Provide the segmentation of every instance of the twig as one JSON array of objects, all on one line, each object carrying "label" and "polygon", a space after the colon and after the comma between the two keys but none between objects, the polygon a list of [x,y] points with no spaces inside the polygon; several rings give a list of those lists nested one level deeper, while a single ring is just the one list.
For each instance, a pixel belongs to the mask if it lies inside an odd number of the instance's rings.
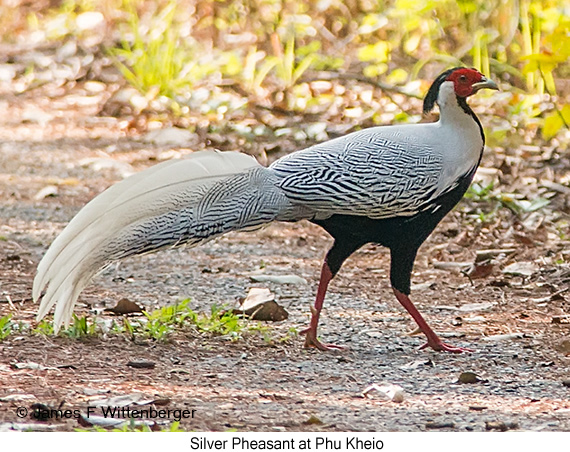
[{"label": "twig", "polygon": [[354,80],[363,83],[369,84],[379,88],[386,93],[391,93],[389,92],[400,94],[411,98],[422,99],[422,96],[417,94],[408,92],[397,86],[388,84],[375,80],[369,78],[359,74],[353,73],[344,73],[328,71],[321,71],[310,77],[303,77],[301,81],[304,82],[309,82],[321,80],[333,81],[338,79],[347,80]]}]

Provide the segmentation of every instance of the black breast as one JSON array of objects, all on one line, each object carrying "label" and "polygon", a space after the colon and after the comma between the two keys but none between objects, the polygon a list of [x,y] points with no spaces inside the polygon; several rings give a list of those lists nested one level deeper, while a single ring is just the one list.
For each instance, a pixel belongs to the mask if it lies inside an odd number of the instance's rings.
[{"label": "black breast", "polygon": [[442,219],[460,200],[469,186],[475,171],[471,173],[461,179],[455,188],[437,198],[422,211],[413,216],[407,217],[395,217],[383,219],[372,219],[364,216],[342,215],[334,215],[324,220],[312,220],[312,222],[324,228],[336,241],[327,256],[327,262],[333,274],[337,273],[345,259],[362,246],[368,243],[376,243],[387,247],[391,250],[392,258],[392,267],[391,272],[392,284],[403,293],[409,293],[409,282],[412,266],[418,249],[431,233]]}]

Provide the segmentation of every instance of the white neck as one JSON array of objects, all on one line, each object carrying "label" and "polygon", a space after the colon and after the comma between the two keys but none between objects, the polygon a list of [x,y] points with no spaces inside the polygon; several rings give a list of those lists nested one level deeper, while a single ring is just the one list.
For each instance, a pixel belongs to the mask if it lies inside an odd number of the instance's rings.
[{"label": "white neck", "polygon": [[479,160],[481,151],[484,144],[479,125],[476,119],[462,108],[459,104],[454,89],[453,82],[443,82],[440,87],[437,102],[440,108],[440,119],[437,124],[439,131],[439,137],[445,160],[444,173],[442,180],[442,188],[451,181],[456,180],[465,174],[475,166]]},{"label": "white neck", "polygon": [[444,82],[440,87],[437,102],[440,108],[440,119],[442,123],[452,123],[456,125],[459,123],[463,123],[469,127],[475,126],[478,131],[478,126],[474,118],[470,115],[459,105],[457,97],[455,93],[453,82]]}]

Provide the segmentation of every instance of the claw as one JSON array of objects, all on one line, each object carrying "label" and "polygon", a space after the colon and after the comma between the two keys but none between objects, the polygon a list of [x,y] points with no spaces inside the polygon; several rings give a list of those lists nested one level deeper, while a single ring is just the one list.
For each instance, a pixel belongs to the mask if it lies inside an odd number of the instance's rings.
[{"label": "claw", "polygon": [[304,345],[305,349],[306,348],[314,347],[322,351],[343,350],[347,347],[340,346],[333,344],[323,344],[317,339],[315,331],[313,331],[310,327],[300,332],[300,334],[306,334]]},{"label": "claw", "polygon": [[431,343],[428,341],[418,349],[422,350],[429,347],[436,351],[442,351],[454,353],[473,353],[474,350],[466,348],[459,347],[455,347],[447,344],[441,341],[433,343]]},{"label": "claw", "polygon": [[393,290],[398,300],[414,319],[418,325],[419,329],[427,336],[427,343],[418,349],[422,350],[429,347],[436,351],[444,351],[453,353],[474,352],[474,350],[458,347],[451,346],[444,343],[430,327],[413,304],[407,295],[401,292],[397,289],[393,287]]}]

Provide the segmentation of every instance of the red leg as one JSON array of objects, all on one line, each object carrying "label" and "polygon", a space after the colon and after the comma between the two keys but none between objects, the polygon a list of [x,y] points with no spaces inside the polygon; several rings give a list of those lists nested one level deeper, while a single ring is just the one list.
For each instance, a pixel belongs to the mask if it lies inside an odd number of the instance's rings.
[{"label": "red leg", "polygon": [[332,273],[326,261],[325,261],[322,267],[321,274],[314,307],[311,307],[311,312],[312,314],[309,327],[300,333],[306,335],[304,346],[307,347],[315,347],[320,350],[325,351],[329,351],[335,349],[342,349],[342,347],[332,344],[322,344],[317,338],[317,330],[320,313],[322,309],[328,285],[334,275]]},{"label": "red leg", "polygon": [[437,351],[445,351],[454,353],[473,352],[473,350],[459,347],[454,347],[444,343],[430,327],[414,305],[408,296],[394,288],[393,291],[398,300],[402,305],[410,314],[416,322],[421,330],[427,336],[427,343],[423,345],[420,349],[428,348],[428,346]]}]

